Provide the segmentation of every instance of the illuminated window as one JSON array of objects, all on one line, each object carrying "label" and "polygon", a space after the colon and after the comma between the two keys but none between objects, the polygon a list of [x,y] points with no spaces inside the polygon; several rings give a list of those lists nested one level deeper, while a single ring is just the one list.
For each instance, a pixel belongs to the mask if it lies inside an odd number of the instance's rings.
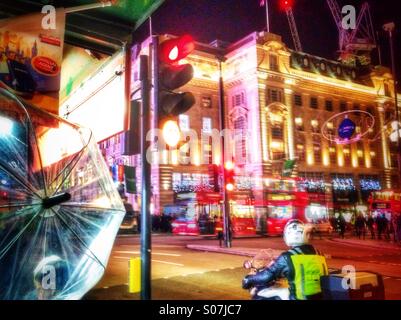
[{"label": "illuminated window", "polygon": [[345,166],[351,166],[351,152],[349,148],[344,148],[343,150]]},{"label": "illuminated window", "polygon": [[284,160],[286,157],[284,152],[274,151],[272,153],[273,160],[276,161],[280,160]]},{"label": "illuminated window", "polygon": [[278,57],[276,55],[272,54],[269,55],[270,65],[270,70],[275,71],[279,71],[278,64]]},{"label": "illuminated window", "polygon": [[212,133],[212,119],[207,117],[203,117],[205,118],[202,118],[202,131],[205,133]]},{"label": "illuminated window", "polygon": [[312,120],[311,123],[311,128],[313,133],[319,133],[319,122],[316,120]]},{"label": "illuminated window", "polygon": [[283,102],[282,99],[283,96],[282,91],[281,89],[268,89],[267,92],[268,100],[270,103],[275,102]]},{"label": "illuminated window", "polygon": [[303,145],[297,145],[297,156],[299,161],[301,162],[305,162],[306,158],[305,151],[305,146]]},{"label": "illuminated window", "polygon": [[232,97],[232,101],[233,107],[244,106],[245,106],[245,94],[246,93],[242,92],[238,94],[237,94]]},{"label": "illuminated window", "polygon": [[364,146],[362,142],[360,140],[357,144],[357,154],[358,158],[364,158]]},{"label": "illuminated window", "polygon": [[336,148],[334,147],[330,147],[329,150],[330,163],[333,165],[335,165],[337,162],[337,155]]},{"label": "illuminated window", "polygon": [[321,164],[322,160],[322,151],[321,140],[320,136],[316,135],[313,135],[312,139],[313,143],[313,147],[314,161],[315,164]]},{"label": "illuminated window", "polygon": [[391,92],[389,86],[390,85],[386,82],[385,81],[384,86],[385,96],[390,97],[391,97]]},{"label": "illuminated window", "polygon": [[282,140],[284,134],[282,125],[276,125],[272,127],[272,137],[273,139],[277,139]]},{"label": "illuminated window", "polygon": [[334,124],[332,122],[328,122],[327,125],[327,130],[330,135],[334,135]]},{"label": "illuminated window", "polygon": [[244,116],[240,116],[233,122],[234,126],[235,134],[240,136],[235,138],[235,152],[236,152],[235,156],[238,162],[242,161],[241,160],[245,161],[247,155],[246,132],[247,127],[246,124],[246,119]]},{"label": "illuminated window", "polygon": [[[375,151],[370,151],[370,166],[373,167],[377,167],[377,155]],[[370,149],[372,150],[374,148],[371,144]]]},{"label": "illuminated window", "polygon": [[205,164],[212,164],[213,162],[212,142],[212,137],[208,136],[203,141],[203,146],[204,158]]},{"label": "illuminated window", "polygon": [[179,118],[179,126],[182,131],[189,131],[190,129],[190,120],[188,115],[180,115]]},{"label": "illuminated window", "polygon": [[301,118],[296,118],[295,121],[296,129],[299,131],[304,131],[303,119]]}]

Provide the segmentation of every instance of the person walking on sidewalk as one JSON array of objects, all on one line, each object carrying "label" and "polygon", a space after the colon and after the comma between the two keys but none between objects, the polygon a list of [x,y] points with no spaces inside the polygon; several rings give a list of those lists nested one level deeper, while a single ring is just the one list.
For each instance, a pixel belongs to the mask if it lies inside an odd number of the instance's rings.
[{"label": "person walking on sidewalk", "polygon": [[339,234],[342,239],[345,239],[346,223],[344,216],[341,213],[338,219],[338,222]]},{"label": "person walking on sidewalk", "polygon": [[355,224],[356,234],[359,239],[361,239],[361,236],[363,236],[363,240],[365,240],[366,233],[365,228],[365,220],[362,215],[363,214],[359,214],[357,218],[356,219]]},{"label": "person walking on sidewalk", "polygon": [[369,215],[366,222],[366,225],[371,235],[371,239],[374,240],[375,240],[376,236],[375,237],[375,232],[374,228],[375,222],[372,215]]}]

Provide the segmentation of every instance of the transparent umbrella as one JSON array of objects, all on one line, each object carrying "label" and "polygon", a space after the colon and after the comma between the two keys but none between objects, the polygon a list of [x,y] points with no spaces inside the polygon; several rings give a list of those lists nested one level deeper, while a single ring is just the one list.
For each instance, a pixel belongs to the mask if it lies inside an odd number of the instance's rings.
[{"label": "transparent umbrella", "polygon": [[0,88],[0,299],[12,300],[17,299],[79,299],[93,287],[102,277],[117,233],[125,212],[123,204],[110,176],[108,169],[89,130],[81,128],[58,117],[26,104],[5,90]]}]

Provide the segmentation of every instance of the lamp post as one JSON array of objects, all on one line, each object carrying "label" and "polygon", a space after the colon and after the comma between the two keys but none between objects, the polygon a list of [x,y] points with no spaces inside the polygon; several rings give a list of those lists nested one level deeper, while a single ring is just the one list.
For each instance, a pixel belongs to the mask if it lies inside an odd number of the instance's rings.
[{"label": "lamp post", "polygon": [[222,153],[223,179],[222,185],[223,191],[223,221],[224,245],[227,249],[232,247],[231,223],[230,216],[230,198],[229,193],[226,187],[226,171],[225,166],[226,162],[225,155],[225,146],[227,145],[227,141],[225,141],[224,133],[225,127],[225,112],[224,89],[224,84],[222,68],[222,62],[224,62],[224,57],[217,57],[219,61],[219,71],[220,75],[219,80],[219,98],[220,120],[220,129],[222,134],[223,132],[221,155]]},{"label": "lamp post", "polygon": [[[394,82],[394,97],[396,118],[397,128],[396,132],[400,132],[400,122],[399,113],[397,89],[397,84],[398,84],[396,72],[395,56],[394,47],[394,38],[393,36],[395,28],[395,23],[391,22],[384,25],[383,28],[385,31],[389,33],[390,46],[391,58],[392,67],[392,71]],[[401,187],[401,144],[400,137],[398,137],[397,142],[397,147],[398,153],[397,151],[398,165],[398,179],[399,187]]]}]

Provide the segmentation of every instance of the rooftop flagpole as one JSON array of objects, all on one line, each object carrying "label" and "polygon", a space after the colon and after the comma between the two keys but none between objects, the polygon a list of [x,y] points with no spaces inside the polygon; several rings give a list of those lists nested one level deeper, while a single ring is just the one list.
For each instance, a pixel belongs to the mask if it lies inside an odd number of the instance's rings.
[{"label": "rooftop flagpole", "polygon": [[269,7],[269,0],[261,0],[260,4],[261,6],[265,5],[266,13],[266,22],[267,32],[270,33],[270,24]]}]

